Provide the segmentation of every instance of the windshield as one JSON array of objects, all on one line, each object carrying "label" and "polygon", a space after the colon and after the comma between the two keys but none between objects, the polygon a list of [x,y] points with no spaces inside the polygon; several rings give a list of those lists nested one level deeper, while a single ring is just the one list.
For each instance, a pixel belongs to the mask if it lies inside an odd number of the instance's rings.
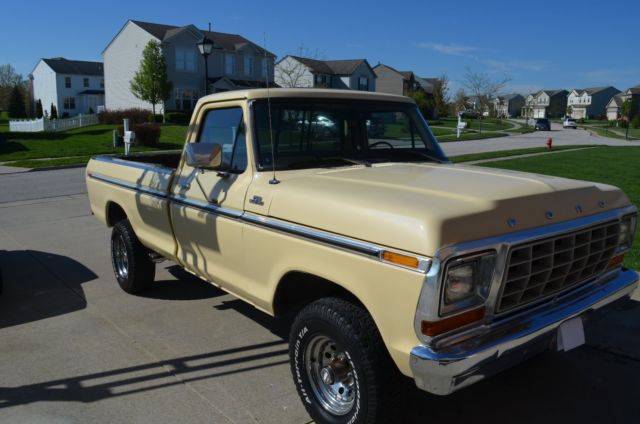
[{"label": "windshield", "polygon": [[[408,161],[422,162],[426,161],[441,162],[448,161],[430,130],[414,104],[347,100],[297,99],[279,99],[271,99],[271,111],[275,164],[275,169],[284,170],[318,167],[348,166],[357,164],[369,166],[373,163]],[[257,141],[258,169],[272,169],[271,141],[269,134],[269,116],[266,99],[255,102],[254,113],[255,135]]]}]

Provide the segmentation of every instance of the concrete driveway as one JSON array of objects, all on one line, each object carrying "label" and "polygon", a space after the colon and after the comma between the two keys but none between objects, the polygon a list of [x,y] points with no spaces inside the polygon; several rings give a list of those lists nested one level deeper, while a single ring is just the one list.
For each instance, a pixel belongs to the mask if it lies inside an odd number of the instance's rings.
[{"label": "concrete driveway", "polygon": [[[0,259],[6,287],[0,298],[0,423],[304,423],[309,421],[292,384],[286,351],[287,322],[279,322],[186,273],[170,263],[159,264],[155,286],[141,296],[129,296],[119,289],[113,277],[108,253],[109,231],[90,215],[86,194],[77,190],[83,187],[83,169],[75,169],[0,176]],[[408,414],[397,422],[422,423],[426,421],[445,422],[537,423],[542,422],[622,423],[635,422],[640,414],[640,378],[640,297],[636,294],[635,300],[617,306],[616,311],[596,321],[587,345],[565,354],[550,353],[446,398],[431,397],[407,385]]]},{"label": "concrete driveway", "polygon": [[588,132],[582,129],[563,129],[560,124],[552,123],[551,131],[538,131],[531,133],[496,138],[448,142],[442,142],[440,145],[448,156],[452,156],[493,151],[504,150],[521,149],[535,147],[546,147],[545,144],[548,138],[552,138],[554,146],[569,145],[598,145],[621,146],[640,146],[640,142],[620,140],[592,135]]}]

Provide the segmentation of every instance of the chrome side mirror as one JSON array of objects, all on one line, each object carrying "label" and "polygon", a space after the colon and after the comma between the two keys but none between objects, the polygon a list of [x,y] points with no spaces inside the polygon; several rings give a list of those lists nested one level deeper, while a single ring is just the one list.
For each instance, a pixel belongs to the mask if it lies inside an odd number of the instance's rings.
[{"label": "chrome side mirror", "polygon": [[222,149],[220,144],[204,143],[188,143],[185,151],[186,155],[186,161],[187,165],[194,168],[216,170],[220,168],[222,163]]}]

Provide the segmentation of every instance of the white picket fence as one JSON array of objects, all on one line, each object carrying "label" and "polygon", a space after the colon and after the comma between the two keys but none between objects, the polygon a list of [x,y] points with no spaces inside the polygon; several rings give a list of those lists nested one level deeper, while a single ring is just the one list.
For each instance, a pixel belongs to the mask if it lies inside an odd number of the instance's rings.
[{"label": "white picket fence", "polygon": [[93,125],[98,123],[98,118],[97,114],[83,115],[81,114],[71,118],[61,119],[55,119],[51,120],[43,118],[32,120],[10,120],[9,123],[10,131],[15,132],[56,132]]}]

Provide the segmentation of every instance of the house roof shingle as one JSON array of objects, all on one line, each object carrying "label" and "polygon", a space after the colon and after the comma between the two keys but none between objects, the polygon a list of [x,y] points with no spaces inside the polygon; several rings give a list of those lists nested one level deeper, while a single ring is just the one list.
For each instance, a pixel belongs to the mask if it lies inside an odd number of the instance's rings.
[{"label": "house roof shingle", "polygon": [[[212,40],[214,44],[228,51],[234,51],[248,43],[262,54],[267,53],[265,54],[276,57],[274,54],[243,37],[241,35],[209,31],[197,29],[208,38]],[[131,22],[148,32],[148,33],[162,41],[174,35],[187,26],[180,27],[169,25],[132,20]]]},{"label": "house roof shingle", "polygon": [[368,66],[366,59],[333,60],[319,60],[313,59],[290,55],[291,57],[307,66],[317,73],[337,75],[350,75],[363,63]]},{"label": "house roof shingle", "polygon": [[69,60],[62,57],[56,58],[44,58],[42,59],[54,72],[62,74],[83,75],[103,76],[104,72],[103,63],[101,62],[80,61],[74,60]]}]

